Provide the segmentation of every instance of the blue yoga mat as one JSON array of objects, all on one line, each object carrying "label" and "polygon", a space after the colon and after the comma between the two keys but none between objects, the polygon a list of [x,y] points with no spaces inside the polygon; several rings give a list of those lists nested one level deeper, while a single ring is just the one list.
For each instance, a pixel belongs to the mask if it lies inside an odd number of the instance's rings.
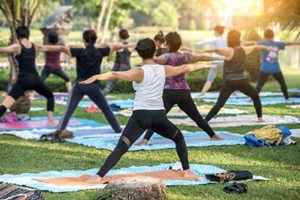
[{"label": "blue yoga mat", "polygon": [[[183,132],[186,143],[188,147],[203,147],[210,146],[233,145],[241,145],[245,143],[245,141],[242,135],[225,132],[218,132],[216,133],[225,140],[210,140],[205,132]],[[120,134],[111,134],[104,137],[100,135],[90,136],[76,137],[72,139],[66,140],[71,143],[81,144],[82,145],[96,148],[101,149],[113,150],[117,144],[120,137]],[[175,148],[175,145],[173,141],[163,137],[155,133],[149,144],[140,146],[132,145],[129,150],[131,151],[144,150],[151,150],[166,149]]]},{"label": "blue yoga mat", "polygon": [[[289,98],[289,100],[287,101],[282,97],[261,97],[261,101],[262,105],[267,105],[286,104],[295,104],[300,103],[300,98],[294,97]],[[227,100],[226,105],[253,105],[253,103],[251,99],[249,98],[232,98],[232,97]],[[202,100],[209,103],[216,103],[217,99],[211,98],[203,98]]]},{"label": "blue yoga mat", "polygon": [[[88,170],[73,170],[55,171],[51,171],[36,173],[25,173],[16,175],[6,174],[0,176],[0,182],[8,183],[26,186],[40,190],[44,191],[55,192],[74,192],[82,190],[93,189],[101,189],[106,186],[103,184],[88,186],[77,186],[73,185],[67,186],[58,186],[37,181],[36,179],[43,179],[65,177],[77,177],[83,175],[95,175],[99,169],[90,169]],[[191,164],[190,166],[193,172],[197,174],[201,177],[199,180],[190,181],[182,180],[167,180],[163,182],[168,186],[181,185],[202,185],[212,183],[203,176],[206,174],[213,174],[217,173],[224,172],[224,170],[220,168],[213,166],[209,165]],[[116,169],[111,170],[108,175],[122,174],[147,172],[165,170],[169,169],[170,166],[178,166],[178,164],[170,163],[168,164],[162,164],[154,166],[140,166],[138,167],[134,166],[126,168]],[[253,180],[268,180],[263,177],[258,176],[254,176]]]}]

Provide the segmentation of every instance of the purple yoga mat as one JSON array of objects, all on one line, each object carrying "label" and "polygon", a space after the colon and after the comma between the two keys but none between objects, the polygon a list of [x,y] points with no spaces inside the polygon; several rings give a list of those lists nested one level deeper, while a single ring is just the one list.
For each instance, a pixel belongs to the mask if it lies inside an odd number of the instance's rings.
[{"label": "purple yoga mat", "polygon": [[[30,120],[22,121],[21,121],[10,123],[0,123],[0,129],[1,131],[8,130],[12,131],[13,130],[22,130],[39,129],[50,128],[54,128],[57,126],[49,126],[47,122],[47,118],[45,117],[35,117]],[[72,118],[68,124],[68,126],[74,127],[83,126],[91,126],[93,127],[98,126],[100,127],[104,125],[95,121],[85,119],[73,118]]]}]

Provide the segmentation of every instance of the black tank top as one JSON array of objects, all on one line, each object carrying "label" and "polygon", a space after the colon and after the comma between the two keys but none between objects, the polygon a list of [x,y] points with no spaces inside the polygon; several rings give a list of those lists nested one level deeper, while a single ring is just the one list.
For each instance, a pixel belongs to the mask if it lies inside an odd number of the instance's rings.
[{"label": "black tank top", "polygon": [[235,48],[234,49],[234,54],[231,60],[225,60],[224,63],[223,76],[223,80],[238,80],[245,79],[244,71],[245,71],[246,54],[243,48],[241,47],[237,47]]},{"label": "black tank top", "polygon": [[[125,71],[130,69],[131,68],[130,59],[131,53],[128,48],[125,48],[120,51],[117,51],[116,53],[116,57],[114,65],[114,68],[118,68],[121,71]],[[126,42],[122,43],[125,44],[129,44]]]},{"label": "black tank top", "polygon": [[18,75],[19,77],[23,77],[27,75],[34,75],[38,76],[38,73],[36,69],[35,58],[36,60],[36,52],[34,44],[33,43],[31,48],[27,48],[21,44],[21,53],[15,56],[15,57],[18,62],[18,66],[19,70]]}]

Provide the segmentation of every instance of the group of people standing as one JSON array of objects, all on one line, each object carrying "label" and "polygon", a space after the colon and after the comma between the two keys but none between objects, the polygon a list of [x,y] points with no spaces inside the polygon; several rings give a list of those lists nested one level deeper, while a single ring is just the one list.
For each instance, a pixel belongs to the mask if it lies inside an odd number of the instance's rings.
[{"label": "group of people standing", "polygon": [[[18,39],[17,43],[0,49],[0,53],[13,53],[18,62],[19,73],[17,81],[7,95],[0,106],[0,117],[12,106],[14,102],[28,90],[33,90],[47,98],[48,121],[50,125],[56,124],[53,117],[54,105],[54,96],[42,81],[51,73],[62,77],[68,85],[70,80],[60,67],[58,60],[62,52],[76,59],[76,79],[71,90],[65,113],[58,126],[57,131],[43,136],[42,139],[60,141],[64,136],[68,122],[81,99],[86,95],[99,107],[115,132],[121,134],[118,144],[105,161],[96,176],[83,176],[82,178],[91,182],[100,181],[128,150],[133,143],[146,131],[144,138],[140,143],[146,144],[155,132],[173,141],[176,145],[176,150],[181,162],[184,176],[190,177],[194,175],[189,169],[188,153],[183,134],[165,115],[176,105],[183,111],[202,129],[214,140],[222,140],[209,125],[208,121],[215,116],[224,105],[226,101],[234,91],[238,90],[250,97],[253,100],[259,122],[262,121],[262,107],[258,93],[270,74],[278,80],[284,93],[286,89],[285,83],[279,67],[278,56],[278,51],[285,48],[283,46],[298,43],[284,43],[274,41],[268,28],[265,40],[251,45],[242,46],[241,33],[236,30],[229,31],[227,37],[223,39],[224,27],[219,26],[215,28],[217,40],[215,48],[199,52],[181,51],[182,43],[180,35],[176,32],[171,32],[164,36],[161,31],[152,39],[148,38],[140,40],[135,45],[128,42],[129,34],[127,30],[122,29],[119,34],[121,42],[116,44],[98,44],[96,32],[90,29],[83,32],[82,36],[84,47],[71,47],[59,44],[54,32],[48,35],[49,44],[45,45],[35,45],[29,39],[30,33],[28,27],[17,27],[16,35]],[[201,61],[209,61],[223,68],[223,82],[217,102],[204,120],[199,112],[191,96],[190,88],[186,78],[187,73],[207,67],[207,65],[189,65]],[[111,109],[107,102],[98,82],[103,80],[112,81],[118,79],[132,82],[135,93],[133,112],[125,128],[122,130]],[[245,74],[245,62],[248,54],[254,51],[262,51],[262,64],[260,77],[256,91],[247,80]],[[101,74],[101,66],[103,58],[108,56],[112,51],[116,51],[116,61],[112,71]],[[35,65],[36,51],[46,52],[46,65],[42,72],[42,79],[38,73]],[[134,49],[142,60],[142,66],[130,69],[130,55]],[[210,68],[208,82],[203,91],[207,91],[216,75],[216,68]],[[114,82],[109,82],[104,92],[109,92]],[[207,53],[214,53],[219,55],[211,55]]]}]

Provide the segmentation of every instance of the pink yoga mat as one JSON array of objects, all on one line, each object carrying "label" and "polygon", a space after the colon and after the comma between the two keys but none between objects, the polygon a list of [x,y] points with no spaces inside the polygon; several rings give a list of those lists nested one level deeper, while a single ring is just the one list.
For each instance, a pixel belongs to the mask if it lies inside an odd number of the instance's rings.
[{"label": "pink yoga mat", "polygon": [[[50,128],[54,128],[57,126],[49,126],[47,122],[47,118],[43,117],[36,117],[26,121],[21,121],[10,123],[0,123],[0,130],[18,130],[31,129]],[[68,124],[68,126],[80,126],[84,125],[89,126],[87,125],[94,126],[101,126],[101,124],[91,120],[80,119],[76,118],[72,118]]]}]

